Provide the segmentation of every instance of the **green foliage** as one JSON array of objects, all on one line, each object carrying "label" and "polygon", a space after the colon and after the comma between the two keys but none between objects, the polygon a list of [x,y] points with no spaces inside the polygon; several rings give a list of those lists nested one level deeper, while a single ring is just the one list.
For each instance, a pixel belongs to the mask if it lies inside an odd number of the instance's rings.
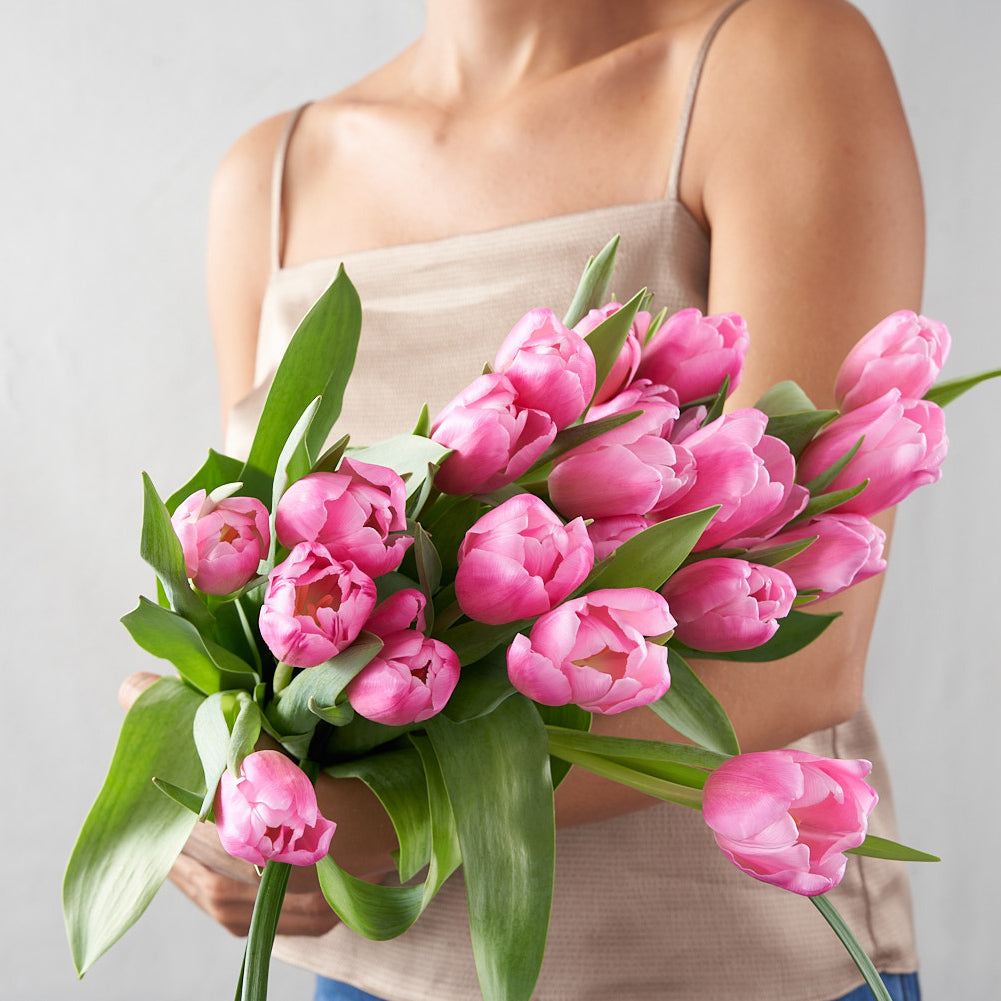
[{"label": "green foliage", "polygon": [[107,777],[81,831],[68,864],[63,885],[63,908],[74,964],[81,975],[139,918],[163,881],[195,824],[195,815],[160,792],[151,781],[156,775],[182,788],[198,787],[202,777],[202,769],[190,737],[192,721],[202,698],[177,679],[163,678],[141,694],[126,716]]},{"label": "green foliage", "polygon": [[769,641],[760,646],[746,650],[707,653],[694,650],[674,640],[671,645],[686,656],[716,660],[759,663],[778,660],[797,652],[816,640],[841,613],[805,613],[794,610],[780,621],[778,630]]},{"label": "green foliage", "polygon": [[984,381],[1001,377],[1001,368],[999,368],[968,376],[942,381],[931,387],[925,395],[924,399],[943,407],[959,397],[970,389]]},{"label": "green foliage", "polygon": [[599,307],[606,303],[620,237],[616,234],[596,256],[589,259],[563,321],[567,327],[573,327],[585,316],[590,309]]},{"label": "green foliage", "polygon": [[646,293],[645,289],[637,293],[619,309],[614,312],[589,333],[585,338],[594,355],[596,366],[596,390],[600,388],[611,371],[621,352],[636,314],[640,308]]}]

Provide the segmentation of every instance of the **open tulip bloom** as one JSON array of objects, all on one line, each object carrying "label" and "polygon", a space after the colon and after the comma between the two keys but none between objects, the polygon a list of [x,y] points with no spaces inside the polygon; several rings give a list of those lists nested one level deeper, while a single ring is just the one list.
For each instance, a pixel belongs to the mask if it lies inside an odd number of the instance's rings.
[{"label": "open tulip bloom", "polygon": [[[875,798],[864,762],[839,762],[782,750],[743,755],[723,709],[700,683],[686,658],[775,660],[811,643],[836,616],[794,607],[835,594],[882,570],[883,534],[867,518],[935,479],[947,446],[940,406],[995,372],[933,385],[948,349],[947,329],[915,314],[893,314],[860,342],[838,374],[837,395],[846,412],[818,411],[794,383],[780,383],[750,408],[723,414],[724,400],[739,380],[750,337],[739,315],[650,314],[645,290],[626,302],[606,301],[617,239],[587,265],[567,315],[534,308],[510,331],[493,362],[432,421],[425,410],[412,432],[365,448],[330,439],[362,322],[357,294],[342,270],[297,331],[276,374],[246,462],[213,452],[187,483],[164,501],[145,476],[141,554],[158,576],[157,601],[143,599],[122,621],[140,647],[174,666],[130,708],[104,786],[84,824],[64,877],[64,908],[73,959],[81,975],[143,913],[197,822],[214,821],[226,850],[263,868],[240,984],[241,1001],[265,999],[270,951],[290,865],[313,865],[332,910],[358,933],[381,939],[405,932],[460,863],[471,903],[470,930],[486,1001],[528,1001],[542,961],[554,883],[553,791],[574,764],[663,799],[702,809],[726,857],[752,877],[811,897],[850,951],[877,998],[888,998],[875,970],[825,896],[851,863],[844,852],[913,860],[933,857],[866,834]],[[362,779],[382,801],[399,836],[398,885],[369,886],[337,867],[337,818],[321,815],[312,784],[321,772]],[[589,733],[593,713],[654,711],[685,743],[612,739]],[[278,749],[257,751],[262,734]]]}]

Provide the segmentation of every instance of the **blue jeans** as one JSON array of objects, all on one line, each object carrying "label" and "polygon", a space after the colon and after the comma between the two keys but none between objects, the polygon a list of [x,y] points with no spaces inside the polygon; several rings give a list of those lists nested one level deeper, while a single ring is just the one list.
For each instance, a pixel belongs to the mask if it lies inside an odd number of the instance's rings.
[{"label": "blue jeans", "polygon": [[[381,1001],[381,1000],[352,986],[318,976],[313,1001]],[[893,1001],[921,1001],[920,990],[916,973],[903,975],[895,974],[883,974],[883,980]],[[873,995],[867,985],[863,985],[835,1001],[871,1001]]]}]

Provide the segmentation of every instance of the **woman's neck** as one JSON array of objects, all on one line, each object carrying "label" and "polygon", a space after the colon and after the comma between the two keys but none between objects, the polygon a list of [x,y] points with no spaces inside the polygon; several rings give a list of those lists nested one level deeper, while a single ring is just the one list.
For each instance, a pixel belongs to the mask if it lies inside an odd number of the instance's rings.
[{"label": "woman's neck", "polygon": [[532,0],[429,0],[424,34],[413,49],[410,70],[414,88],[421,97],[445,107],[454,103],[497,99],[523,83],[563,72],[666,26],[682,10],[692,7],[691,0]]}]

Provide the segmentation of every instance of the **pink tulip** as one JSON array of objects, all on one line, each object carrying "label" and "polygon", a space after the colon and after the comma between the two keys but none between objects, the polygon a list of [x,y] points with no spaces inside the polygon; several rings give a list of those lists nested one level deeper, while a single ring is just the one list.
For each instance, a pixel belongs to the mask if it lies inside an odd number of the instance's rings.
[{"label": "pink tulip", "polygon": [[854,513],[870,516],[899,502],[920,486],[938,481],[948,445],[941,408],[931,402],[902,399],[899,390],[892,389],[878,399],[840,416],[819,432],[800,456],[798,479],[806,484],[828,468],[852,447],[861,436],[864,440],[858,452],[828,487],[832,491],[854,486],[866,480],[868,484],[860,494],[837,507],[838,513]]},{"label": "pink tulip", "polygon": [[382,649],[349,683],[345,690],[349,701],[356,712],[368,719],[391,726],[399,726],[422,721],[440,712],[456,687],[460,673],[459,659],[455,652],[443,642],[429,638],[412,628],[384,635]]},{"label": "pink tulip", "polygon": [[598,519],[625,516],[658,516],[685,496],[695,481],[695,464],[689,450],[653,435],[644,435],[629,443],[604,445],[600,437],[577,448],[558,461],[549,478],[550,497],[555,507],[566,516]]},{"label": "pink tulip", "polygon": [[938,376],[951,348],[951,338],[946,325],[902,309],[883,319],[854,346],[841,366],[836,379],[835,394],[842,411],[847,412],[877,399],[896,387],[904,398],[917,399],[922,398]]},{"label": "pink tulip", "polygon": [[[622,348],[611,370],[595,395],[594,403],[599,404],[606,401],[626,388],[632,381],[639,365],[644,341],[651,322],[651,315],[645,311],[637,311]],[[574,331],[584,338],[606,319],[621,308],[621,303],[611,302],[590,311],[574,326]]]},{"label": "pink tulip", "polygon": [[376,604],[375,582],[351,563],[338,561],[319,543],[301,542],[294,547],[284,562],[275,567],[269,577],[259,621],[262,638],[275,656],[286,664],[297,667],[311,667],[322,663],[348,647],[357,637]]},{"label": "pink tulip", "polygon": [[518,406],[542,411],[548,414],[560,430],[579,418],[592,398],[595,386],[595,363],[593,353],[581,336],[565,327],[550,309],[534,309],[519,320],[499,348],[494,364],[494,371],[506,375],[516,391]]},{"label": "pink tulip", "polygon": [[680,499],[664,507],[661,517],[671,517],[717,505],[721,505],[695,547],[699,551],[724,545],[741,546],[768,536],[800,512],[808,501],[808,491],[794,483],[795,462],[785,443],[764,433],[768,419],[765,414],[752,408],[745,408],[723,416],[687,436],[683,446],[693,456],[695,467],[694,484]]},{"label": "pink tulip", "polygon": [[707,652],[719,652],[750,649],[766,643],[779,628],[778,620],[788,615],[796,595],[796,587],[789,575],[779,569],[752,563],[741,559],[711,558],[691,564],[677,571],[660,590],[677,621],[676,638],[690,647]]},{"label": "pink tulip", "polygon": [[336,824],[320,815],[314,789],[306,775],[285,754],[272,750],[253,752],[244,759],[237,779],[228,771],[224,772],[215,797],[214,811],[219,841],[229,854],[259,866],[273,860],[300,866],[311,865],[327,855]]},{"label": "pink tulip", "polygon": [[620,545],[654,523],[652,519],[637,515],[621,516],[595,519],[587,525],[587,531],[593,545],[596,560],[603,560],[613,553]]},{"label": "pink tulip", "polygon": [[683,405],[717,393],[725,377],[729,376],[729,393],[739,385],[749,339],[745,322],[738,314],[723,314],[704,316],[698,309],[685,309],[671,316],[645,345],[637,376],[674,387]]},{"label": "pink tulip", "polygon": [[483,515],[467,533],[458,551],[458,570],[455,580],[456,599],[464,614],[475,620],[490,624],[501,624],[539,615],[552,609],[580,585],[593,567],[594,551],[583,522],[579,517],[566,525],[535,495],[523,494],[514,497]]},{"label": "pink tulip", "polygon": [[296,481],[286,490],[278,504],[276,519],[276,534],[282,545],[290,549],[300,542],[315,542],[324,546],[335,559],[351,562],[369,576],[376,577],[397,569],[413,539],[406,535],[405,486],[398,474],[389,468],[345,457],[336,472],[314,472]]},{"label": "pink tulip", "polygon": [[196,587],[204,593],[216,595],[228,594],[244,586],[256,575],[261,558],[266,557],[270,544],[269,514],[264,505],[256,498],[232,496],[216,502],[207,496],[205,490],[198,490],[180,504],[170,520],[181,543],[187,573]]},{"label": "pink tulip", "polygon": [[517,391],[504,374],[493,373],[479,377],[443,409],[434,422],[431,437],[440,444],[454,450],[441,466],[435,480],[436,486],[445,493],[456,494],[490,492],[515,480],[530,468],[554,439],[557,429],[551,417],[544,411],[519,407]]},{"label": "pink tulip", "polygon": [[710,774],[703,791],[703,815],[722,851],[744,872],[757,879],[803,895],[818,895],[838,885],[846,869],[846,850],[860,845],[866,837],[869,816],[879,797],[864,779],[872,769],[869,761],[827,759],[790,748],[745,754],[727,760]]},{"label": "pink tulip", "polygon": [[[799,591],[819,591],[818,599],[828,598],[883,571],[887,565],[882,556],[886,534],[863,515],[828,512],[769,538],[766,545],[771,547],[816,536],[816,540],[804,551],[782,562],[781,567],[792,579]],[[753,549],[749,555],[753,559]]]},{"label": "pink tulip", "polygon": [[587,415],[587,423],[614,416],[640,412],[638,416],[592,440],[601,445],[633,442],[643,435],[652,435],[673,440],[672,430],[680,414],[677,395],[670,387],[652,384],[646,379],[634,381],[625,389],[603,403],[592,406]]},{"label": "pink tulip", "polygon": [[413,588],[405,588],[390,595],[378,604],[364,624],[364,631],[383,637],[398,631],[413,628],[423,632],[425,628],[424,610],[427,599],[421,591]]},{"label": "pink tulip", "polygon": [[508,675],[514,687],[534,701],[548,705],[576,704],[587,711],[609,714],[652,703],[666,692],[670,683],[666,648],[646,639],[666,635],[675,625],[666,601],[655,592],[640,588],[598,590],[567,602],[537,619],[528,637],[518,634],[507,651]]}]

